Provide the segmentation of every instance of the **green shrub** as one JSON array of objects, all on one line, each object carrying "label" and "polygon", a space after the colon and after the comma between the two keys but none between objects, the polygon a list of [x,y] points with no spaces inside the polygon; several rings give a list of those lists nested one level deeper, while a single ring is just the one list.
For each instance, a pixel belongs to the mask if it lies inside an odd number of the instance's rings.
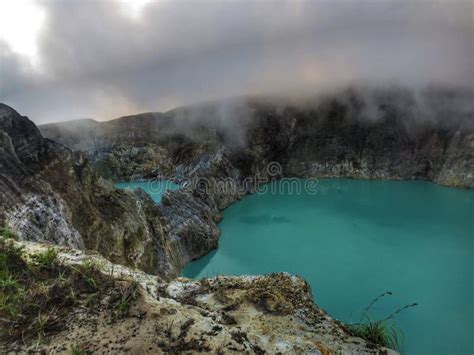
[{"label": "green shrub", "polygon": [[357,324],[349,325],[349,329],[353,335],[364,339],[372,343],[382,346],[394,349],[399,349],[401,345],[403,338],[403,333],[393,324],[389,324],[385,322],[377,321],[366,321],[368,322]]},{"label": "green shrub", "polygon": [[374,344],[398,350],[401,349],[404,337],[401,329],[396,325],[395,320],[396,315],[409,308],[417,306],[417,303],[406,305],[396,310],[384,318],[378,320],[370,319],[369,314],[370,310],[373,309],[376,303],[386,296],[392,295],[391,291],[387,291],[378,296],[367,306],[363,310],[359,322],[347,325],[350,332],[355,336],[362,338],[367,341]]},{"label": "green shrub", "polygon": [[2,236],[6,239],[11,239],[18,240],[18,236],[10,229],[7,227],[0,227],[0,236]]},{"label": "green shrub", "polygon": [[31,256],[34,265],[40,268],[48,268],[53,267],[53,264],[57,262],[57,252],[54,248],[50,247],[45,251],[41,253],[35,254]]},{"label": "green shrub", "polygon": [[126,287],[122,288],[120,295],[113,303],[114,313],[115,317],[121,317],[127,314],[132,303],[137,299],[138,291],[138,283],[134,281],[128,282]]},{"label": "green shrub", "polygon": [[85,355],[86,353],[81,347],[76,345],[72,345],[71,348],[71,355]]}]

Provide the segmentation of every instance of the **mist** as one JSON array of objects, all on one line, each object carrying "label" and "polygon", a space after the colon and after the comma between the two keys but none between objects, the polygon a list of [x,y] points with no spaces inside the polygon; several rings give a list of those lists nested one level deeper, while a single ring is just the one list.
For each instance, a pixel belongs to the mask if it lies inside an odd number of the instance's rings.
[{"label": "mist", "polygon": [[[236,1],[221,3],[210,1],[149,1],[135,14],[121,2],[105,1],[59,1],[47,0],[38,3],[46,17],[37,35],[37,52],[34,58],[17,53],[7,41],[0,42],[0,101],[9,104],[39,124],[88,117],[98,120],[105,120],[139,112],[162,111],[193,103],[237,96],[267,95],[310,96],[317,92],[335,90],[361,82],[365,85],[384,85],[395,84],[417,89],[430,85],[474,87],[473,1],[421,1],[414,3],[406,1],[268,1],[256,2]],[[226,107],[221,116],[232,117]],[[377,112],[370,112],[369,117],[376,117]]]}]

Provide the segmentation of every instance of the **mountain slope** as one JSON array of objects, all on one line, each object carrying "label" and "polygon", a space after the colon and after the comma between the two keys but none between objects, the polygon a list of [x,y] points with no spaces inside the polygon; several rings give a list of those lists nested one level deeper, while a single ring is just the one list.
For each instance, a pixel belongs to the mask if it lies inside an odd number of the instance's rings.
[{"label": "mountain slope", "polygon": [[116,180],[162,176],[172,178],[190,178],[181,172],[183,168],[221,150],[234,157],[231,163],[253,165],[274,161],[281,164],[283,176],[302,177],[348,177],[370,179],[423,179],[450,186],[474,187],[474,94],[468,90],[439,88],[430,88],[420,92],[395,87],[381,89],[353,88],[319,97],[297,102],[285,99],[264,98],[250,98],[210,103],[181,108],[164,113],[146,113],[101,123],[101,128],[88,134],[89,144],[78,145],[73,143],[81,133],[62,130],[68,123],[56,124],[55,129],[63,133],[53,135],[50,127],[39,127],[47,137],[52,137],[76,150],[85,151],[102,176]]}]

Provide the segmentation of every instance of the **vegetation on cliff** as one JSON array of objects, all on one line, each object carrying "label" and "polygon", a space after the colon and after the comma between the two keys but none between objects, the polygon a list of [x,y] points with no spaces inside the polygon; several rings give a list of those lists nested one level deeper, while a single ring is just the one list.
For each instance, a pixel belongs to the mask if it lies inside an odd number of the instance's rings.
[{"label": "vegetation on cliff", "polygon": [[403,331],[396,326],[395,319],[396,315],[409,308],[417,306],[417,303],[409,304],[397,309],[387,316],[381,319],[372,319],[369,312],[374,309],[377,303],[383,298],[393,294],[389,290],[377,296],[369,305],[368,305],[362,310],[359,321],[355,323],[348,324],[349,330],[356,336],[363,338],[369,342],[394,349],[401,350],[403,343]]},{"label": "vegetation on cliff", "polygon": [[137,298],[137,284],[130,280],[117,281],[101,272],[95,264],[86,262],[75,266],[61,264],[57,257],[57,251],[53,248],[49,248],[41,252],[24,255],[22,247],[15,244],[12,240],[0,237],[0,340],[12,342],[19,341],[28,341],[33,338],[39,341],[44,337],[48,336],[64,329],[66,321],[71,312],[78,308],[85,308],[90,312],[97,312],[100,308],[107,309],[110,314],[111,319],[125,315],[130,305]]}]

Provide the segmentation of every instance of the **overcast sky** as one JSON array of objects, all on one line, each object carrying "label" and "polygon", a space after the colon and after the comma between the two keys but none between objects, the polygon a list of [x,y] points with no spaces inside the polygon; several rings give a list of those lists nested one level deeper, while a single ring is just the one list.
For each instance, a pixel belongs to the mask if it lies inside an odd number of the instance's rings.
[{"label": "overcast sky", "polygon": [[308,91],[360,81],[381,83],[388,82],[418,86],[434,82],[474,87],[474,0],[408,1],[277,0],[187,1],[41,0],[0,0],[0,101],[9,104],[37,123],[41,123],[87,117],[103,120],[145,111],[161,111],[185,104],[235,95]]}]

